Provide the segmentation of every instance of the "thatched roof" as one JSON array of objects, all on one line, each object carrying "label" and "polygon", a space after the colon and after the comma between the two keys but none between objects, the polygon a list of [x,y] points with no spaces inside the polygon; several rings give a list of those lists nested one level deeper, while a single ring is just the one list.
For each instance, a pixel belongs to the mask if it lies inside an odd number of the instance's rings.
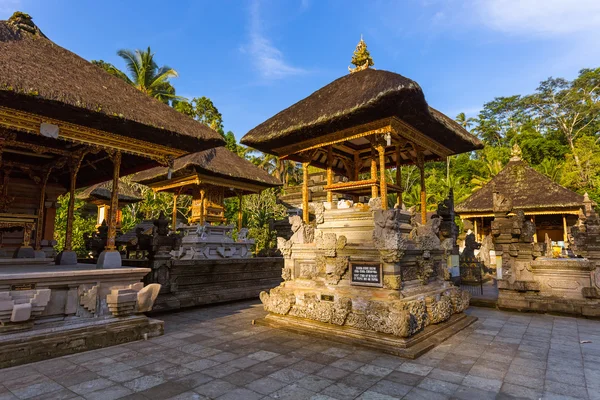
[{"label": "thatched roof", "polygon": [[[113,184],[112,181],[106,181],[89,187],[78,193],[76,197],[82,200],[90,202],[97,200],[101,200],[110,201],[112,193]],[[118,199],[120,203],[134,203],[143,200],[141,193],[127,183],[121,181],[119,184],[119,190]]]},{"label": "thatched roof", "polygon": [[[249,161],[240,157],[222,146],[217,148],[211,149],[187,155],[176,159],[172,171],[172,178],[183,176],[193,172],[206,175],[236,180],[264,187],[265,188],[281,186],[281,182],[269,174],[264,170],[256,166]],[[132,176],[133,181],[148,185],[157,182],[163,181],[168,179],[168,167],[156,167],[154,168],[140,172]]]},{"label": "thatched roof", "polygon": [[385,118],[396,117],[455,152],[460,153],[482,148],[483,144],[454,121],[428,105],[420,86],[415,82],[396,73],[368,68],[362,71],[343,76],[267,120],[250,131],[242,138],[241,143],[265,152],[273,153],[274,149]]},{"label": "thatched roof", "polygon": [[26,14],[17,13],[8,21],[0,21],[0,105],[76,124],[191,152],[199,151],[224,144],[223,140],[217,132],[136,89],[73,53],[61,47],[45,37]]},{"label": "thatched roof", "polygon": [[479,190],[474,193],[467,199],[454,207],[457,214],[476,213],[493,213],[493,193],[497,192],[512,200],[514,210],[532,211],[570,209],[582,207],[584,197],[558,184],[529,166],[522,160],[517,158],[510,161],[501,172]]}]

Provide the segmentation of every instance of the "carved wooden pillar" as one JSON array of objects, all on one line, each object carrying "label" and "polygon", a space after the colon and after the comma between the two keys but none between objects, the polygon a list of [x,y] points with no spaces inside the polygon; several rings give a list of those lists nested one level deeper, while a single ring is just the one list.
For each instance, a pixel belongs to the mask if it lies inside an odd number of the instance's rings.
[{"label": "carved wooden pillar", "polygon": [[537,233],[537,226],[535,220],[535,215],[532,215],[532,222],[535,228],[533,237],[534,243],[536,243],[538,242]]},{"label": "carved wooden pillar", "polygon": [[380,183],[380,194],[382,206],[382,210],[387,210],[388,206],[387,201],[387,184],[386,180],[385,151],[385,147],[380,144],[377,147],[377,151],[379,155]]},{"label": "carved wooden pillar", "polygon": [[69,199],[67,214],[67,218],[65,238],[65,242],[64,251],[68,252],[72,251],[72,233],[74,218],[75,192],[77,175],[81,165],[81,163],[85,155],[85,152],[79,155],[75,156],[70,160],[69,167],[70,176]]},{"label": "carved wooden pillar", "polygon": [[242,229],[243,219],[243,194],[240,192],[238,192],[238,198],[239,202],[238,211],[238,231]]},{"label": "carved wooden pillar", "polygon": [[[333,184],[333,172],[332,168],[333,160],[333,150],[331,144],[329,147],[328,145],[327,158],[327,185],[329,185]],[[327,190],[327,202],[331,203],[333,200],[333,192],[329,190],[328,192]]]},{"label": "carved wooden pillar", "polygon": [[44,175],[42,179],[42,187],[40,193],[40,199],[38,211],[38,217],[36,227],[36,241],[35,239],[36,246],[36,250],[41,250],[41,243],[43,236],[43,228],[45,212],[45,202],[47,183],[52,169],[48,169]]},{"label": "carved wooden pillar", "polygon": [[308,178],[308,170],[309,162],[302,162],[303,173],[302,196],[303,222],[309,223],[309,214],[308,205],[309,201]]},{"label": "carved wooden pillar", "polygon": [[563,240],[566,248],[568,245],[568,232],[567,227],[566,214],[564,214],[562,215],[563,227]]},{"label": "carved wooden pillar", "polygon": [[424,168],[424,155],[421,149],[417,149],[417,165],[419,169],[420,173],[420,186],[421,192],[420,190],[421,212],[421,223],[424,224],[427,222],[426,197],[425,173]]},{"label": "carved wooden pillar", "polygon": [[174,193],[173,198],[172,217],[172,228],[170,228],[174,231],[176,230],[177,220],[177,203],[178,195]]},{"label": "carved wooden pillar", "polygon": [[206,190],[202,188],[201,190],[200,188],[200,224],[204,226],[205,221],[206,211]]},{"label": "carved wooden pillar", "polygon": [[475,218],[473,219],[474,223],[474,230],[475,240],[478,241],[479,241],[478,230],[477,218]]},{"label": "carved wooden pillar", "polygon": [[113,175],[111,199],[110,203],[108,227],[106,250],[111,251],[115,250],[116,248],[115,242],[116,238],[117,218],[118,206],[119,182],[121,159],[121,152],[117,150],[112,154],[113,168]]},{"label": "carved wooden pillar", "polygon": [[[371,180],[376,181],[377,179],[377,157],[375,153],[375,149],[371,147]],[[377,186],[378,185],[374,184],[372,186],[372,190],[371,197],[374,198],[378,197],[378,191]]]},{"label": "carved wooden pillar", "polygon": [[399,188],[397,195],[397,201],[396,203],[398,208],[402,208],[403,200],[402,176],[401,161],[402,161],[401,156],[401,149],[400,145],[396,145],[396,184]]}]

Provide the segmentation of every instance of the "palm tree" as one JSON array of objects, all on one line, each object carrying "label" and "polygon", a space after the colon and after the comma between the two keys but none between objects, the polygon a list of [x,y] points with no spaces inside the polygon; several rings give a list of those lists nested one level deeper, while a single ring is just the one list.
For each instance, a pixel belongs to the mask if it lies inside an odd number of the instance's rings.
[{"label": "palm tree", "polygon": [[503,168],[502,162],[500,160],[496,160],[492,161],[486,160],[484,165],[485,169],[483,174],[479,175],[474,175],[471,180],[471,182],[474,186],[473,191],[481,189],[487,183],[500,172]]},{"label": "palm tree", "polygon": [[118,51],[117,54],[124,59],[129,75],[126,81],[139,90],[167,104],[172,100],[184,100],[180,97],[175,95],[175,89],[168,80],[178,76],[177,72],[173,69],[167,66],[158,67],[154,59],[154,53],[152,53],[150,47],[145,51],[138,49],[134,51],[123,49]]}]

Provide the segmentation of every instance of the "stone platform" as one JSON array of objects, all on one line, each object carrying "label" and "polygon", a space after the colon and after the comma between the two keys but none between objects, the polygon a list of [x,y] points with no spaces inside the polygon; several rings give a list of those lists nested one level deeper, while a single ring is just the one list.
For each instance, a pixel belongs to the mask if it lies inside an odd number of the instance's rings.
[{"label": "stone platform", "polygon": [[283,259],[279,257],[258,257],[256,258],[248,258],[201,260],[170,260],[167,266],[161,266],[156,275],[163,288],[154,305],[153,311],[159,311],[176,310],[181,308],[239,300],[254,299],[258,298],[261,291],[274,287],[281,283],[281,271],[283,267]]},{"label": "stone platform", "polygon": [[97,269],[94,265],[57,266],[53,264],[20,265],[0,265],[0,368],[127,342],[149,336],[162,335],[162,322],[148,319],[143,313],[151,310],[160,288],[158,284],[145,286],[141,281],[151,269],[139,268]]},{"label": "stone platform", "polygon": [[410,359],[415,359],[476,321],[476,317],[466,315],[462,313],[452,315],[447,321],[434,325],[427,326],[420,332],[410,337],[406,338],[378,332],[367,331],[347,326],[342,326],[332,329],[330,324],[302,318],[279,316],[275,314],[269,314],[265,318],[254,320],[256,324],[263,325],[302,334],[312,335],[323,339],[372,348],[383,352]]}]

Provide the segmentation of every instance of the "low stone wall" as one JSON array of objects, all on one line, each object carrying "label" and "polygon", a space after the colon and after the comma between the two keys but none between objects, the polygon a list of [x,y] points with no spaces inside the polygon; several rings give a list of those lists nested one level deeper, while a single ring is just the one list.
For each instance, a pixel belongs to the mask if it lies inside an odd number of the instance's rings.
[{"label": "low stone wall", "polygon": [[270,289],[279,285],[282,281],[281,274],[283,266],[283,258],[277,257],[256,257],[258,258],[203,260],[171,260],[168,275],[169,285],[164,285],[169,290],[160,293],[153,307],[153,312],[171,310],[195,306],[238,300],[257,298],[261,291]]}]

